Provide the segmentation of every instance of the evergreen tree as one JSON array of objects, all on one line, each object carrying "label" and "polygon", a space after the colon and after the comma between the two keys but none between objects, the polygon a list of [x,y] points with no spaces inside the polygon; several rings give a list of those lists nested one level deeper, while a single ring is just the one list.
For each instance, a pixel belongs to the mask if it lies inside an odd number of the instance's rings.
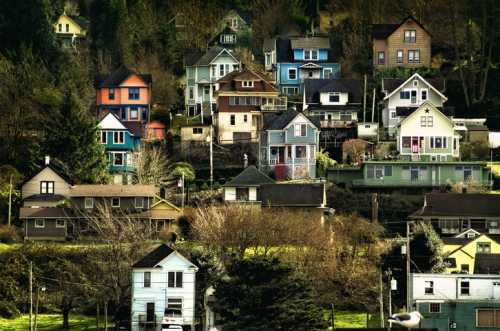
[{"label": "evergreen tree", "polygon": [[43,149],[46,154],[61,162],[66,173],[75,183],[95,183],[107,181],[107,168],[108,166],[103,147],[97,140],[98,131],[95,121],[88,117],[85,113],[82,106],[81,101],[74,93],[68,92],[65,95],[61,105],[49,119],[47,119],[45,126],[45,135],[43,143]]},{"label": "evergreen tree", "polygon": [[215,284],[215,291],[216,303],[213,310],[220,315],[222,328],[227,331],[238,330],[254,331],[261,330],[324,330],[324,323],[321,309],[313,303],[313,292],[309,283],[301,275],[297,274],[288,266],[283,264],[276,258],[254,257],[250,259],[235,260],[228,268],[228,277],[220,277]]}]

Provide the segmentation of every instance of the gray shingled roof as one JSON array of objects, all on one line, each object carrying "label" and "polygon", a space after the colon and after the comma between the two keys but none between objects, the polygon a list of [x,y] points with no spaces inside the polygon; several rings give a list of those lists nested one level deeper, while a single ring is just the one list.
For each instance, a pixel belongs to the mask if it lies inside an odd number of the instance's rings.
[{"label": "gray shingled roof", "polygon": [[464,216],[479,217],[500,217],[500,195],[492,194],[480,194],[440,193],[430,193],[425,196],[426,202],[425,206],[410,216],[413,217],[451,216],[456,217]]},{"label": "gray shingled roof", "polygon": [[275,48],[276,39],[274,38],[265,38],[263,44],[263,51],[265,52],[269,52],[274,50]]},{"label": "gray shingled roof", "polygon": [[[403,84],[408,78],[404,79],[394,78],[384,78],[382,84],[383,82],[383,90],[387,92],[389,94],[395,90]],[[445,90],[445,83],[444,79],[438,78],[424,78],[425,82],[426,81],[439,91],[442,92]]]},{"label": "gray shingled roof", "polygon": [[260,186],[261,184],[265,184],[274,183],[274,180],[269,177],[260,171],[253,165],[250,165],[239,174],[230,181],[225,184],[224,183],[224,187],[247,187]]},{"label": "gray shingled roof", "polygon": [[263,207],[291,207],[295,206],[314,207],[321,207],[324,203],[324,183],[303,183],[301,184],[265,184],[260,186],[260,195]]},{"label": "gray shingled roof", "polygon": [[[296,116],[303,113],[293,110],[288,110],[282,113],[278,113],[264,114],[264,130],[281,130],[285,128]],[[307,116],[302,114],[307,118],[318,128],[320,127],[320,123],[318,122],[316,118]]]},{"label": "gray shingled roof", "polygon": [[500,254],[486,254],[476,253],[475,257],[474,274],[500,274]]},{"label": "gray shingled roof", "polygon": [[174,252],[174,250],[165,244],[162,244],[154,250],[149,253],[131,267],[136,268],[152,268],[156,266],[160,262]]},{"label": "gray shingled roof", "polygon": [[203,66],[207,66],[225,49],[222,47],[218,46],[214,46],[210,48],[203,54],[198,58],[193,54],[193,56],[186,57],[186,64],[190,66],[192,65]]},{"label": "gray shingled roof", "polygon": [[320,99],[320,92],[341,92],[349,94],[349,103],[361,103],[362,97],[362,92],[361,81],[354,79],[306,79],[304,82],[305,86],[306,96],[306,103],[319,103]]},{"label": "gray shingled roof", "polygon": [[133,74],[137,74],[146,84],[150,84],[152,81],[152,76],[149,74],[139,74],[133,71],[124,65],[123,65],[109,75],[98,75],[96,78],[96,87],[102,88],[103,87],[115,87],[120,85],[126,79]]},{"label": "gray shingled roof", "polygon": [[291,45],[292,49],[317,48],[326,49],[330,49],[330,42],[328,38],[326,37],[303,37],[301,38],[292,38],[291,41]]},{"label": "gray shingled roof", "polygon": [[[396,107],[396,112],[397,116],[402,116],[404,117],[408,116],[420,107]],[[454,116],[455,108],[452,106],[449,106],[445,107],[435,107],[446,116]]]}]

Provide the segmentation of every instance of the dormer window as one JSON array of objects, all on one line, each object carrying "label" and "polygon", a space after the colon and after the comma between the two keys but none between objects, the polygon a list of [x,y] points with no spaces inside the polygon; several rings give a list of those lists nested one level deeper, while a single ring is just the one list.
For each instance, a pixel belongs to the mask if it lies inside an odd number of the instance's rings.
[{"label": "dormer window", "polygon": [[242,87],[245,87],[250,88],[254,87],[254,81],[253,81],[247,80],[249,81],[242,81]]},{"label": "dormer window", "polygon": [[40,184],[40,194],[54,194],[54,181],[41,181]]},{"label": "dormer window", "polygon": [[409,43],[415,43],[416,41],[416,30],[405,30],[404,33],[404,42]]},{"label": "dormer window", "polygon": [[329,93],[329,102],[332,103],[339,103],[340,99],[340,93],[338,92],[331,92],[333,93]]},{"label": "dormer window", "polygon": [[220,42],[223,44],[232,44],[236,42],[236,36],[232,34],[222,34],[220,37]]},{"label": "dormer window", "polygon": [[307,60],[318,60],[318,50],[316,49],[307,49],[305,50],[304,51],[304,59]]}]

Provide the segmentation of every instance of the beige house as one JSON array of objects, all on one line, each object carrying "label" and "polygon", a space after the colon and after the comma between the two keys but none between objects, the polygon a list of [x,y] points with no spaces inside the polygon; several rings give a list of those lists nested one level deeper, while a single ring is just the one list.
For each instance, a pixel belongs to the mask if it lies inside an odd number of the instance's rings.
[{"label": "beige house", "polygon": [[377,24],[373,25],[372,33],[373,49],[373,66],[378,69],[382,69],[394,67],[403,67],[407,68],[424,67],[429,67],[431,63],[431,35],[417,20],[410,16],[403,20],[400,24]]},{"label": "beige house", "polygon": [[88,21],[82,17],[70,16],[65,13],[63,13],[58,19],[54,25],[54,29],[58,38],[62,41],[62,46],[66,48],[76,47],[78,40],[86,37],[88,26]]}]

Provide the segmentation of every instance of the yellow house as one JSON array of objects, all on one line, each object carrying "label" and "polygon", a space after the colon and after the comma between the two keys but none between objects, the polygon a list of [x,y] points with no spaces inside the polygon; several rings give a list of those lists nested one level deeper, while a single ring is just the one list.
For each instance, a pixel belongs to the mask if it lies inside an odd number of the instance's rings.
[{"label": "yellow house", "polygon": [[62,41],[64,47],[76,46],[77,39],[86,37],[88,25],[88,21],[83,18],[74,16],[70,16],[65,13],[63,13],[58,19],[54,27],[56,34]]},{"label": "yellow house", "polygon": [[446,269],[446,273],[475,273],[474,267],[476,254],[500,254],[500,245],[498,242],[484,234],[481,234],[474,230],[470,229],[454,237],[447,238],[443,238],[444,246],[444,252],[451,266]]}]

